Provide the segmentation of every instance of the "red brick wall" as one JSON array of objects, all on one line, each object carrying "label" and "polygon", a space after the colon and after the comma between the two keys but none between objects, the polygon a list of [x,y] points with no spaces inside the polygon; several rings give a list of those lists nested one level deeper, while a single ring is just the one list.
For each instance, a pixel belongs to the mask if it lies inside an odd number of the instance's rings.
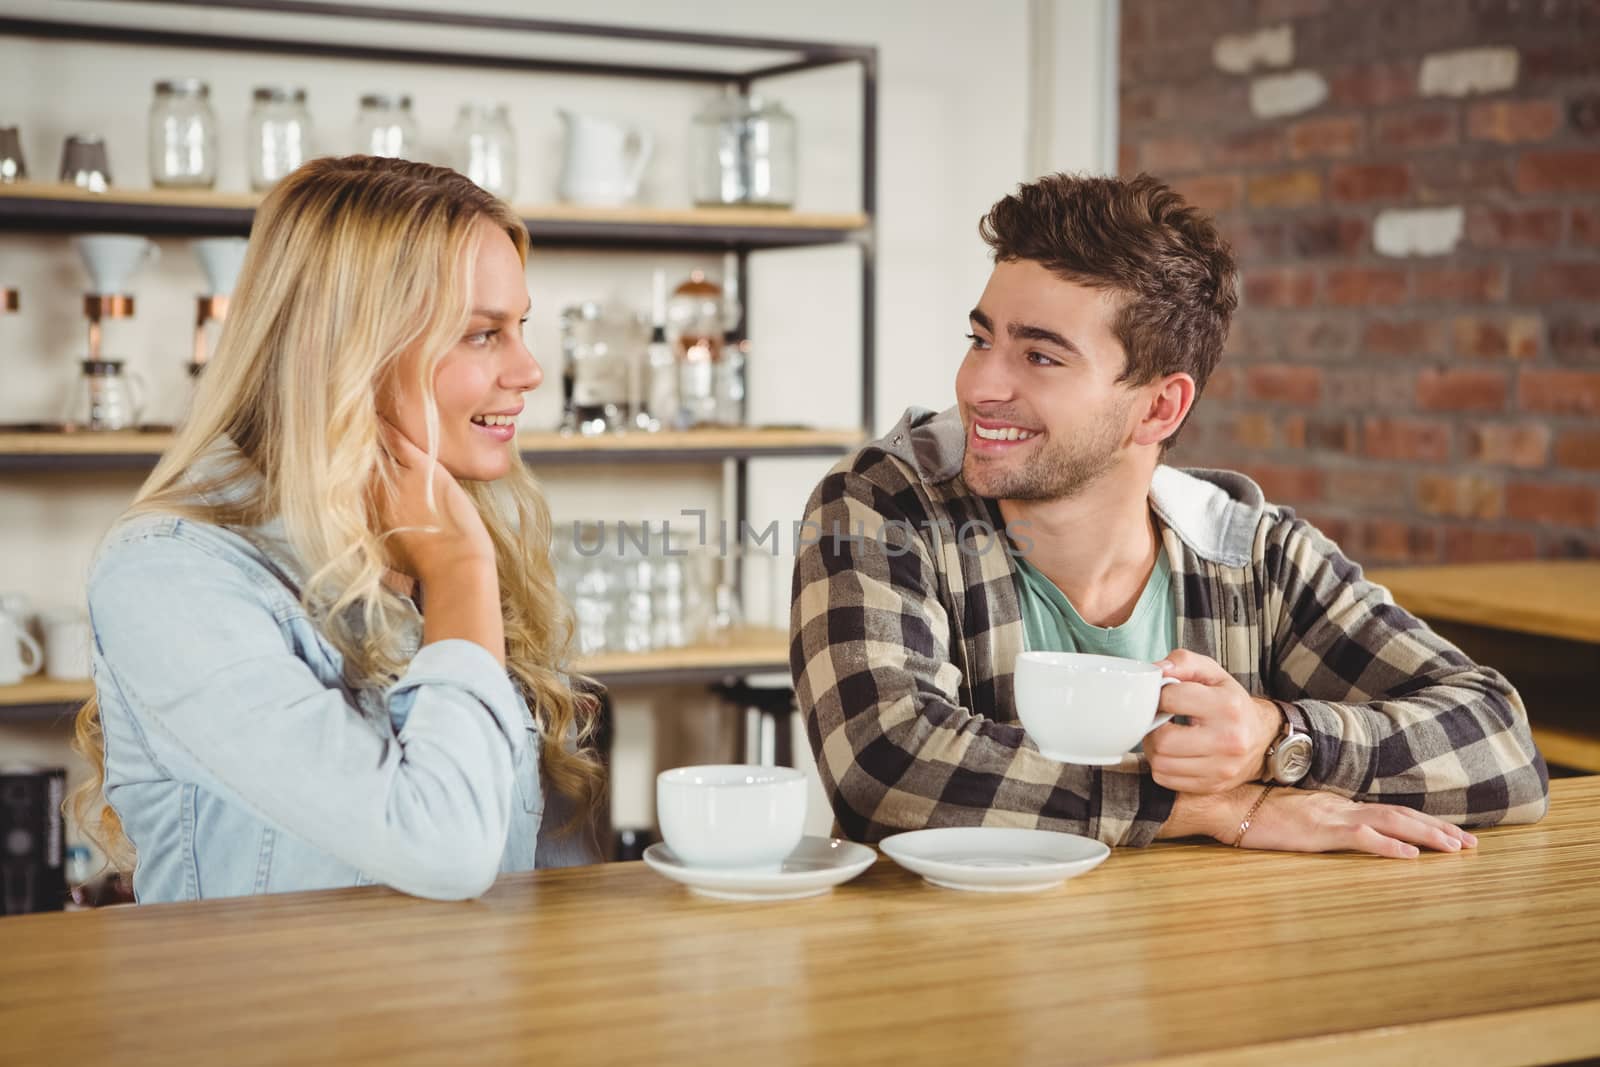
[{"label": "red brick wall", "polygon": [[1238,468],[1258,479],[1271,498],[1297,507],[1363,562],[1430,562],[1600,553],[1600,2],[1572,0],[1122,0],[1121,170],[1160,175],[1218,218],[1240,261],[1243,300],[1226,355],[1174,453],[1175,462]]}]

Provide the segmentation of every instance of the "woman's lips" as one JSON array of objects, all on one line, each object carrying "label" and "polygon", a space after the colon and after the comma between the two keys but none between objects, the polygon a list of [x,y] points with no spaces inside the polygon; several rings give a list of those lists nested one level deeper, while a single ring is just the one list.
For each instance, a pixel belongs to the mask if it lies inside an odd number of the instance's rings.
[{"label": "woman's lips", "polygon": [[496,425],[492,426],[473,422],[469,422],[474,430],[502,443],[507,443],[514,439],[518,429],[514,424],[506,425]]}]

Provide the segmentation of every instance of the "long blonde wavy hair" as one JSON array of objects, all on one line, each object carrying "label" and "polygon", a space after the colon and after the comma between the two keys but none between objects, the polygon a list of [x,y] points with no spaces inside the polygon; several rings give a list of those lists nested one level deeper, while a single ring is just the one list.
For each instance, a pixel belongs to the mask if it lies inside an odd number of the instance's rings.
[{"label": "long blonde wavy hair", "polygon": [[[412,606],[384,585],[389,560],[371,489],[383,476],[378,402],[403,353],[420,347],[429,455],[437,457],[439,424],[432,375],[438,360],[461,338],[471,314],[470,283],[478,220],[487,219],[508,235],[525,263],[529,234],[509,207],[452,170],[414,162],[356,156],[312,160],[282,180],[261,204],[215,356],[201,377],[191,414],[127,512],[175,514],[218,525],[252,526],[279,517],[291,548],[310,575],[300,596],[315,623],[344,657],[347,683],[360,687],[388,685],[406,669],[399,638]],[[504,621],[507,669],[523,691],[542,733],[542,768],[551,786],[587,815],[604,795],[604,771],[592,745],[599,702],[574,690],[561,673],[570,652],[572,616],[557,590],[550,555],[552,520],[538,483],[517,457],[508,475],[494,483],[463,482],[494,543]],[[97,701],[92,699],[77,714],[75,746],[94,771],[68,802],[80,825],[117,868],[132,869],[135,853],[104,793],[104,742]],[[213,472],[199,462],[231,440],[238,461]]]}]

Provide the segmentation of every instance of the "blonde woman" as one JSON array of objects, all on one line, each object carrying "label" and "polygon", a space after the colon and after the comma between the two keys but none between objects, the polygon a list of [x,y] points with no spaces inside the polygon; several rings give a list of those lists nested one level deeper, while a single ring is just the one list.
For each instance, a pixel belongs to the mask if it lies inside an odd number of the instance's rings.
[{"label": "blonde woman", "polygon": [[596,722],[593,698],[575,694],[562,673],[571,627],[549,564],[550,518],[539,490],[515,452],[513,420],[543,374],[524,344],[526,228],[505,206],[451,170],[385,158],[316,159],[282,181],[261,206],[223,336],[185,427],[100,551],[89,577],[97,697],[78,716],[79,747],[102,776],[77,797],[79,813],[146,902],[381,883],[426,898],[468,898],[486,891],[499,872],[598,860],[587,820],[603,791],[603,770],[587,743]]}]

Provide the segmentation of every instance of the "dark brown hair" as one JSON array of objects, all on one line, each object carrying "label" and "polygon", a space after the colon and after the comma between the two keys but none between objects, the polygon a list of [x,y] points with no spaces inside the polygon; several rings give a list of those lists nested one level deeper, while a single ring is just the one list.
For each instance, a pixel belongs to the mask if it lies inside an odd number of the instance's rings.
[{"label": "dark brown hair", "polygon": [[1025,185],[995,204],[979,224],[979,233],[992,250],[995,261],[1032,260],[1066,280],[1115,293],[1123,299],[1110,327],[1125,351],[1127,364],[1119,379],[1140,386],[1168,374],[1186,372],[1195,380],[1197,398],[1220,357],[1237,300],[1234,259],[1212,222],[1165,184],[1144,173],[1128,180],[1055,173]]}]

